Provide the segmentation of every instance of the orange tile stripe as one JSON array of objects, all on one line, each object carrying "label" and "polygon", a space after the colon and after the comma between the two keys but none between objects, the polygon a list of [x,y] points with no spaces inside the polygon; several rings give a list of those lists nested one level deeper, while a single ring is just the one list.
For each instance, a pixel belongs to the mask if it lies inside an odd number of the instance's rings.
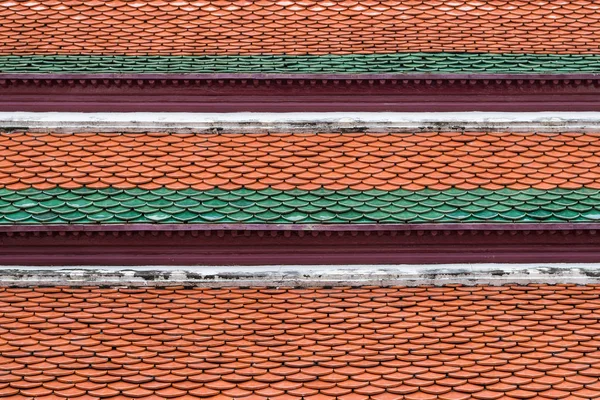
[{"label": "orange tile stripe", "polygon": [[348,54],[353,53],[440,52],[561,53],[590,54],[599,52],[600,30],[600,6],[593,0],[538,1],[422,0],[411,1],[391,0],[294,0],[224,1],[219,0],[83,1],[35,0],[30,1],[2,0],[0,4],[0,54],[64,54],[189,55],[212,54]]},{"label": "orange tile stripe", "polygon": [[15,400],[37,399],[50,400],[204,399],[285,400],[517,400],[588,400],[600,397],[600,286],[587,286],[534,284],[527,286],[364,287],[312,288],[303,289],[229,288],[222,289],[146,288],[76,288],[60,287],[0,289],[0,398]]},{"label": "orange tile stripe", "polygon": [[361,190],[419,190],[425,188],[443,190],[453,187],[466,190],[481,188],[493,190],[504,188],[517,189],[600,188],[600,134],[565,133],[561,134],[475,133],[441,133],[389,134],[177,134],[157,133],[143,134],[89,133],[67,134],[7,133],[0,134],[0,187],[16,190],[32,187],[39,189],[80,187],[103,188],[110,187],[155,189],[159,188],[208,190],[214,188],[233,190],[244,187],[256,191],[270,187],[278,190],[326,188],[332,190],[350,189]]}]

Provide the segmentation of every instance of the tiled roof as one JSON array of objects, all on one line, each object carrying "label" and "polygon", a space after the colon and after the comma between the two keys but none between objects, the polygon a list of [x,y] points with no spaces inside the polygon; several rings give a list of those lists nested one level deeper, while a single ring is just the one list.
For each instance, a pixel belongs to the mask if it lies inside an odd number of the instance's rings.
[{"label": "tiled roof", "polygon": [[306,190],[324,189],[385,190],[457,189],[468,190],[479,188],[492,190],[505,189],[578,189],[584,187],[600,189],[600,133],[425,132],[409,133],[258,133],[246,134],[92,133],[54,134],[13,132],[0,134],[0,185],[12,190],[29,188],[46,189],[58,186],[69,189],[81,187],[102,188],[187,189],[206,190],[217,188],[226,190],[245,189]]},{"label": "tiled roof", "polygon": [[112,73],[116,72],[129,73],[280,73],[284,74],[387,73],[489,73],[515,74],[536,73],[592,73],[600,71],[600,54],[510,54],[458,53],[440,52],[438,53],[405,53],[326,55],[269,55],[251,56],[247,55],[225,56],[132,56],[110,55],[42,55],[0,56],[0,73]]},{"label": "tiled roof", "polygon": [[0,288],[0,398],[52,400],[66,398],[81,400],[112,399],[245,399],[436,400],[549,399],[589,400],[600,396],[600,323],[600,290],[599,286],[540,285],[492,287],[488,286],[315,288],[298,289],[236,288],[215,289],[185,288],[129,289],[47,287],[43,288]]},{"label": "tiled roof", "polygon": [[0,135],[0,224],[161,222],[166,223],[319,223],[484,222],[531,222],[597,221],[600,217],[600,200],[599,134],[569,133],[543,133],[422,132],[418,133],[246,134],[88,133],[69,134],[7,133]]},{"label": "tiled roof", "polygon": [[268,189],[255,191],[243,189],[230,191],[216,190],[200,191],[192,190],[94,189],[87,188],[68,190],[59,188],[41,191],[28,189],[19,191],[0,189],[0,224],[57,224],[192,223],[196,224],[211,223],[313,224],[318,223],[372,223],[489,222],[501,223],[516,222],[597,222],[600,218],[600,190],[588,189],[523,190],[519,191],[507,189],[492,191],[481,189],[469,191],[452,189],[443,191],[429,190],[414,191],[400,190],[392,191],[370,190],[366,191],[346,190],[283,191]]},{"label": "tiled roof", "polygon": [[341,54],[360,53],[437,52],[558,53],[598,54],[598,38],[595,33],[600,29],[600,8],[596,2],[589,0],[567,0],[559,2],[545,2],[496,0],[488,1],[473,0],[453,1],[428,0],[406,1],[393,0],[329,1],[303,0],[299,1],[267,0],[254,1],[186,0],[118,1],[63,1],[49,0],[27,1],[3,0],[0,4],[0,54],[123,54],[136,55],[159,54],[163,55],[220,54]]},{"label": "tiled roof", "polygon": [[457,1],[429,0],[411,1],[389,0],[224,1],[216,0],[190,1],[181,0],[123,1],[64,1],[54,0],[24,1],[4,0],[0,3],[0,72],[182,72],[349,73],[372,72],[504,72],[598,72],[600,7],[592,0],[570,0],[555,2],[461,0]]}]

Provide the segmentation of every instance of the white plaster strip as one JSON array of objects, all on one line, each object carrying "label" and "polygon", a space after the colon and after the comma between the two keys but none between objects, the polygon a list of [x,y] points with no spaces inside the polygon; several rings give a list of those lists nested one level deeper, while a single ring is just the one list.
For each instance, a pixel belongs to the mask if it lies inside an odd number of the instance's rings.
[{"label": "white plaster strip", "polygon": [[171,266],[111,267],[112,266],[40,267],[0,266],[0,286],[66,285],[77,286],[93,285],[136,286],[188,285],[210,287],[239,286],[347,286],[378,285],[382,286],[403,285],[411,286],[428,285],[462,284],[467,285],[488,284],[492,285],[542,283],[553,284],[569,283],[580,284],[600,283],[600,263],[587,264],[456,264],[434,265],[364,265],[342,266],[321,265],[309,266],[198,266],[193,267]]},{"label": "white plaster strip", "polygon": [[407,132],[430,131],[501,131],[524,132],[563,132],[567,131],[588,132],[600,132],[600,112],[462,112],[440,113],[373,113],[369,112],[345,113],[326,112],[320,113],[68,113],[0,112],[0,130],[24,129],[33,132],[143,132],[152,131],[173,132],[216,133],[238,132],[245,133],[290,132],[298,133],[307,132]]}]

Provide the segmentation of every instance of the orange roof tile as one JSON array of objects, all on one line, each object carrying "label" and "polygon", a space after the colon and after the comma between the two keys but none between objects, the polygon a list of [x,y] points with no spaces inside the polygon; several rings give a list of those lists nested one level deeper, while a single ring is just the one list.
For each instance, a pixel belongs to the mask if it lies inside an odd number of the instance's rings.
[{"label": "orange roof tile", "polygon": [[546,190],[558,187],[573,189],[584,187],[600,188],[600,135],[578,133],[550,134],[469,132],[465,133],[424,133],[409,134],[284,134],[173,134],[161,133],[139,134],[88,133],[66,134],[7,133],[0,134],[0,187],[17,190],[27,188],[47,189],[52,187],[75,188],[79,187],[102,188],[106,187],[155,189],[159,188],[208,190],[216,187],[228,190],[242,188],[261,190],[269,187],[279,190],[323,188],[337,190],[348,188],[359,190],[379,189],[389,191],[397,189],[419,190],[425,188],[444,190],[452,187],[469,190],[480,187],[492,190],[536,188]]},{"label": "orange roof tile", "polygon": [[0,398],[145,399],[357,399],[591,399],[600,397],[600,324],[600,286],[586,286],[533,284],[498,286],[393,287],[281,288],[102,288],[88,287],[0,288]]},{"label": "orange roof tile", "polygon": [[112,54],[143,55],[334,54],[416,52],[576,53],[598,54],[599,8],[594,0],[537,1],[421,0],[416,1],[360,0],[252,1],[186,0],[112,1],[3,0],[0,4],[0,54]]}]

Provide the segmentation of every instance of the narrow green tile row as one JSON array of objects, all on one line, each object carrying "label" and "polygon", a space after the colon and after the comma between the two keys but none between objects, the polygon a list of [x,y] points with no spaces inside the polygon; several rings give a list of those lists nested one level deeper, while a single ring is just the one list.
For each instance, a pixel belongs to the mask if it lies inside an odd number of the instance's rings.
[{"label": "narrow green tile row", "polygon": [[600,55],[507,54],[471,53],[394,53],[390,54],[369,54],[302,56],[271,55],[249,56],[181,56],[55,55],[0,56],[0,73],[303,73],[460,73],[589,73],[600,72]]},{"label": "narrow green tile row", "polygon": [[185,190],[101,189],[84,188],[71,190],[56,188],[49,190],[30,189],[18,191],[0,189],[0,224],[99,224],[148,223],[253,223],[303,224],[326,223],[425,223],[488,222],[503,223],[526,222],[587,222],[600,220],[600,190],[586,189],[571,190],[559,189],[547,191],[532,189],[520,191],[507,189],[493,191],[482,189],[469,191],[454,189],[444,191],[424,190],[417,192],[402,190],[388,192],[376,190],[364,191],[347,190],[337,191],[326,190],[306,191],[299,190],[281,191],[269,189],[256,191],[245,189],[226,191],[216,189],[208,191]]}]

